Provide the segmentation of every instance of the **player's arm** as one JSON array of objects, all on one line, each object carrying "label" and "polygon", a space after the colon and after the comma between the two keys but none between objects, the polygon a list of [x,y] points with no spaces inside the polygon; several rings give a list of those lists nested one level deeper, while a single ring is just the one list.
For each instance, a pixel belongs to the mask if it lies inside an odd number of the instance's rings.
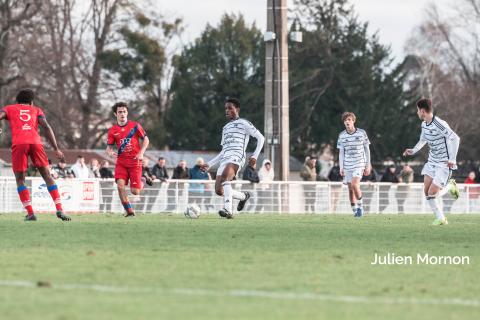
[{"label": "player's arm", "polygon": [[411,149],[407,149],[403,152],[403,156],[407,156],[416,154],[419,150],[420,151],[427,142],[425,138],[424,139],[423,131],[420,136],[420,139],[415,146]]},{"label": "player's arm", "polygon": [[107,137],[107,144],[106,151],[107,155],[113,158],[116,158],[117,156],[117,152],[114,148],[115,140],[112,130],[111,128],[108,132]]},{"label": "player's arm", "polygon": [[445,122],[446,126],[445,131],[441,131],[446,139],[446,145],[448,153],[449,158],[447,164],[449,168],[452,168],[456,166],[456,159],[458,152],[460,142],[460,138]]},{"label": "player's arm", "polygon": [[344,152],[344,147],[341,140],[340,135],[339,136],[337,142],[337,148],[339,151],[339,164],[340,172],[339,172],[342,177],[344,176],[344,156],[345,150]]},{"label": "player's arm", "polygon": [[222,150],[219,154],[209,161],[201,166],[200,168],[202,171],[206,171],[208,168],[213,166],[217,164],[221,159],[223,152],[223,148]]},{"label": "player's arm", "polygon": [[148,136],[144,136],[142,139],[142,143],[141,148],[139,152],[135,157],[135,159],[142,160],[143,158],[143,156],[149,144],[149,140]]},{"label": "player's arm", "polygon": [[249,165],[254,166],[259,155],[264,145],[265,139],[262,133],[258,130],[252,124],[248,122],[246,125],[248,133],[257,140],[257,143],[256,148],[254,152],[251,156],[249,160]]},{"label": "player's arm", "polygon": [[47,138],[47,139],[54,150],[56,155],[59,159],[63,159],[64,157],[63,152],[59,149],[53,130],[49,124],[44,116],[39,116],[38,118],[38,122],[43,129],[45,130],[45,134]]},{"label": "player's arm", "polygon": [[366,133],[365,131],[364,144],[364,150],[366,162],[366,166],[364,171],[364,175],[367,176],[370,174],[371,168],[371,160],[370,147],[369,149],[370,142]]}]

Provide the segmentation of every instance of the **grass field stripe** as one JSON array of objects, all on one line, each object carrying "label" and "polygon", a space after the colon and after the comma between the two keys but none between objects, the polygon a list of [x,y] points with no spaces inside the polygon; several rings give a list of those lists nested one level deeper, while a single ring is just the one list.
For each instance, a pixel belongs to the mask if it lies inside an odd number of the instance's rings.
[{"label": "grass field stripe", "polygon": [[[375,297],[357,296],[320,294],[304,292],[266,291],[262,290],[213,290],[209,289],[175,288],[141,287],[118,286],[94,284],[51,284],[51,287],[46,287],[45,290],[51,289],[75,291],[76,290],[86,290],[99,292],[118,293],[156,293],[197,296],[238,297],[266,298],[280,300],[309,300],[353,303],[376,304],[401,304],[424,305],[452,305],[470,307],[480,307],[480,300],[476,299],[447,298],[441,299],[389,297]],[[38,288],[43,289],[36,282],[20,280],[0,280],[0,287]]]}]

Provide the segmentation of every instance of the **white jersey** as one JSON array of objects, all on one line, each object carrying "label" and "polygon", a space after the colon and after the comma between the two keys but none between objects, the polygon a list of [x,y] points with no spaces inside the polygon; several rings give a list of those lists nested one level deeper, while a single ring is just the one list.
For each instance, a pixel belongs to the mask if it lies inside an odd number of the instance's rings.
[{"label": "white jersey", "polygon": [[370,142],[366,133],[363,129],[357,128],[356,127],[356,131],[351,134],[345,130],[340,133],[338,139],[337,143],[337,147],[341,154],[341,158],[343,162],[340,164],[344,171],[351,171],[355,170],[360,169],[362,170],[366,168],[369,157],[366,153],[365,146],[369,146]]},{"label": "white jersey", "polygon": [[449,154],[454,152],[454,150],[450,150],[447,142],[451,137],[453,135],[457,136],[455,133],[444,120],[434,116],[431,122],[427,124],[424,120],[421,126],[421,130],[420,142],[427,143],[429,147],[428,163],[439,165],[445,165],[448,160],[455,159],[457,155]]},{"label": "white jersey", "polygon": [[206,164],[210,167],[214,166],[216,163],[221,162],[221,165],[219,171],[228,163],[232,163],[237,164],[240,168],[246,163],[246,150],[250,137],[253,136],[257,141],[257,145],[255,150],[251,157],[257,159],[263,147],[265,139],[263,135],[248,121],[244,119],[239,118],[229,122],[223,127],[221,143],[222,148],[221,152]]}]

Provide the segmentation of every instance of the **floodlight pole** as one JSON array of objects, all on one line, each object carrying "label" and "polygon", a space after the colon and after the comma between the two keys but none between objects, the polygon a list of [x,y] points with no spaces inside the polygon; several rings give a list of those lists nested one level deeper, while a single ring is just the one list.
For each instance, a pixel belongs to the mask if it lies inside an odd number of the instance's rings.
[{"label": "floodlight pole", "polygon": [[266,44],[265,97],[265,133],[266,139],[265,152],[266,158],[271,159],[275,174],[276,179],[287,181],[289,176],[289,157],[290,153],[289,120],[289,96],[288,63],[288,49],[287,0],[267,0],[267,31],[264,38]]}]

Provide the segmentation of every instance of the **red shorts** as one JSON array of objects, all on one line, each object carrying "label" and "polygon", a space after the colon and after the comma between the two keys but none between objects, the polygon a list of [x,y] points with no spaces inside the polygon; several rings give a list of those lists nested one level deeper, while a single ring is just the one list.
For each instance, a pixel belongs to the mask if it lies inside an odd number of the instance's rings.
[{"label": "red shorts", "polygon": [[141,179],[142,173],[142,166],[126,166],[118,162],[116,163],[114,177],[116,182],[119,179],[125,180],[125,184],[129,184],[130,181],[130,188],[134,188],[141,189],[143,188],[143,183]]},{"label": "red shorts", "polygon": [[39,144],[21,144],[17,145],[12,145],[12,168],[14,172],[25,172],[28,167],[28,156],[30,158],[36,168],[42,167],[46,167],[49,165],[47,156],[44,149],[43,145]]}]

